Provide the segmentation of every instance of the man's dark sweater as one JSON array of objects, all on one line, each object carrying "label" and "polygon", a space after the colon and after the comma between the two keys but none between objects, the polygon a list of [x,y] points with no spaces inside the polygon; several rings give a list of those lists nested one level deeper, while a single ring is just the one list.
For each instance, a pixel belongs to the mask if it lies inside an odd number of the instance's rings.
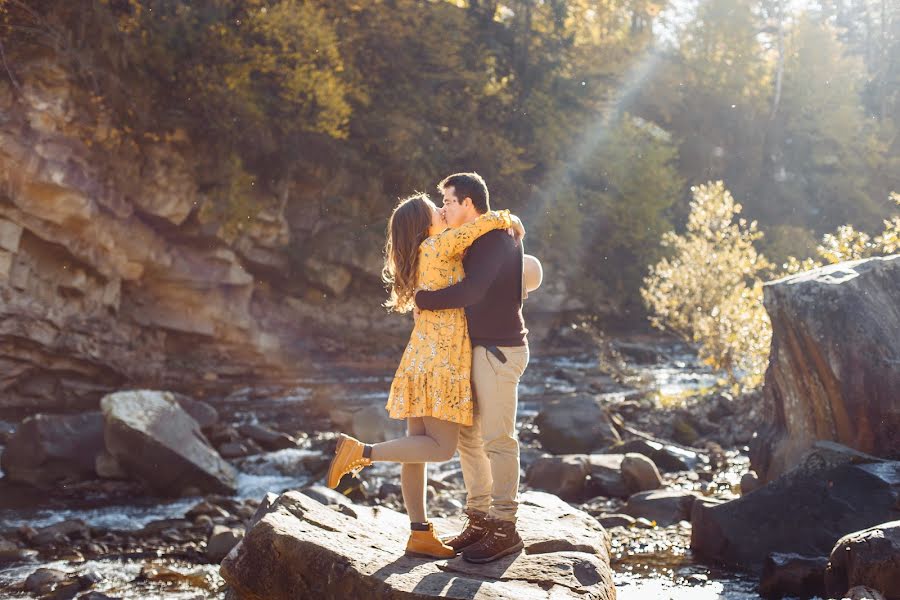
[{"label": "man's dark sweater", "polygon": [[464,280],[445,289],[434,291],[419,291],[415,298],[417,306],[424,310],[439,310],[465,307],[470,338],[473,346],[525,346],[527,333],[522,316],[522,286],[523,250],[505,230],[494,230],[483,235],[472,243],[463,260],[466,276]]}]

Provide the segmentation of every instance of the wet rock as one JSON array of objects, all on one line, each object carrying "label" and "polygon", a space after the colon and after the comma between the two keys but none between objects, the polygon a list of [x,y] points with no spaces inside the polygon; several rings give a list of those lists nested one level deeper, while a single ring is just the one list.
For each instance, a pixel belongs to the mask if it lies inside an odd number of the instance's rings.
[{"label": "wet rock", "polygon": [[207,439],[213,444],[217,446],[230,442],[240,442],[242,439],[236,428],[230,425],[222,423],[217,423],[206,432]]},{"label": "wet rock", "polygon": [[900,413],[897,409],[897,391],[900,385],[900,317],[897,300],[900,295],[900,254],[841,263],[809,271],[766,284],[763,299],[773,327],[771,355],[764,386],[764,406],[768,407],[767,422],[751,445],[751,463],[763,481],[770,481],[789,470],[816,440],[831,440],[879,457],[900,457]]},{"label": "wet rock", "polygon": [[30,537],[29,542],[35,546],[43,546],[60,542],[64,543],[71,539],[90,539],[90,534],[89,529],[83,520],[76,519],[71,520],[66,520],[49,526],[37,529],[35,533]]},{"label": "wet rock", "polygon": [[539,430],[538,437],[544,449],[554,454],[584,454],[621,442],[620,438],[606,410],[596,398],[581,393],[552,401],[543,408],[534,420]]},{"label": "wet rock", "polygon": [[847,464],[823,471],[789,473],[749,494],[722,504],[697,506],[692,519],[691,547],[698,556],[722,562],[730,566],[759,570],[768,555],[775,552],[816,556],[830,553],[835,543],[843,536],[896,518],[896,499],[900,494],[900,462]]},{"label": "wet rock", "polygon": [[626,498],[634,491],[624,477],[622,469],[624,455],[616,455],[594,454],[587,457],[589,472],[589,478],[585,485],[585,496],[590,497],[600,496],[618,498]]},{"label": "wet rock", "polygon": [[636,521],[635,518],[629,515],[621,514],[607,514],[609,515],[604,515],[598,518],[598,520],[604,528],[609,529],[616,527],[630,527],[634,525]]},{"label": "wet rock", "polygon": [[238,431],[241,435],[251,439],[260,445],[263,449],[274,451],[298,447],[298,441],[292,437],[286,434],[258,424],[243,424],[238,427]]},{"label": "wet rock", "polygon": [[185,513],[185,517],[188,519],[194,519],[200,515],[204,515],[212,517],[229,517],[230,513],[219,505],[204,500],[194,506]]},{"label": "wet rock", "polygon": [[94,478],[94,466],[96,457],[105,450],[103,430],[104,422],[99,411],[75,415],[47,415],[41,414],[26,418],[18,427],[0,456],[0,467],[10,480],[41,487],[49,486],[61,480],[75,481]]},{"label": "wet rock", "polygon": [[78,574],[77,577],[78,581],[86,588],[94,585],[104,580],[103,575],[98,571],[94,569],[88,569]]},{"label": "wet rock", "polygon": [[675,418],[673,424],[673,440],[681,444],[691,446],[697,442],[700,436],[694,420],[688,414],[678,414]]},{"label": "wet rock", "polygon": [[304,494],[325,505],[352,505],[353,503],[348,497],[333,489],[323,486],[315,485],[301,489],[300,493]]},{"label": "wet rock", "polygon": [[37,558],[38,552],[30,549],[19,548],[17,544],[8,540],[0,539],[0,565],[7,563],[22,562],[30,562]]},{"label": "wet rock", "polygon": [[825,557],[812,557],[795,554],[787,554],[773,553],[765,560],[759,590],[761,595],[766,598],[780,599],[785,596],[794,596],[808,598],[815,596],[825,597],[824,573],[829,560]]},{"label": "wet rock", "polygon": [[169,519],[161,519],[150,521],[140,530],[135,534],[143,537],[154,535],[169,530],[177,530],[190,528],[192,524],[191,520],[176,518]]},{"label": "wet rock", "polygon": [[91,591],[78,596],[78,600],[123,600],[118,597],[109,596],[100,592],[95,591]]},{"label": "wet rock", "polygon": [[878,591],[866,586],[858,586],[851,589],[843,596],[842,600],[892,600],[891,598],[887,598]]},{"label": "wet rock", "polygon": [[690,585],[694,586],[701,585],[705,585],[708,583],[709,579],[708,575],[695,573],[690,575],[686,578],[686,582]]},{"label": "wet rock", "polygon": [[659,350],[651,344],[646,344],[633,342],[615,341],[612,345],[614,349],[627,358],[636,363],[646,365],[659,363],[663,358]]},{"label": "wet rock", "polygon": [[740,493],[743,495],[747,494],[759,488],[761,484],[757,475],[754,471],[750,471],[743,474],[740,481]]},{"label": "wet rock", "polygon": [[195,420],[184,412],[169,393],[144,390],[110,393],[100,401],[106,422],[105,437],[107,449],[128,473],[146,482],[161,494],[180,495],[187,487],[194,487],[206,492],[217,492],[232,494],[236,491],[236,472],[208,444]]},{"label": "wet rock", "polygon": [[25,581],[25,589],[30,592],[37,595],[43,595],[52,592],[56,587],[65,582],[68,576],[65,572],[59,570],[47,568],[39,568],[28,576]]},{"label": "wet rock", "polygon": [[651,459],[641,454],[633,453],[625,455],[621,463],[621,467],[622,475],[627,486],[631,492],[638,492],[658,489],[663,486],[662,479],[656,466]]},{"label": "wet rock", "polygon": [[[601,496],[608,497],[625,498],[634,492],[641,491],[641,486],[656,485],[653,481],[655,469],[649,459],[640,455],[633,455],[628,464],[628,475],[623,467],[626,463],[625,456],[609,454],[594,454],[592,455],[567,455],[543,457],[536,460],[529,466],[526,475],[526,483],[533,488],[552,493],[567,500],[574,501]],[[655,472],[656,481],[660,476]]]},{"label": "wet rock", "polygon": [[128,475],[116,459],[111,455],[105,451],[96,456],[95,462],[95,471],[98,477],[105,479],[120,480],[128,479]]},{"label": "wet rock", "polygon": [[406,425],[404,421],[390,418],[382,403],[375,406],[365,407],[353,413],[350,426],[352,431],[358,434],[358,439],[363,439],[370,443],[375,443],[405,436],[406,430]]},{"label": "wet rock", "polygon": [[218,412],[214,407],[207,403],[202,401],[193,399],[183,394],[173,392],[174,397],[179,406],[197,422],[201,429],[206,430],[216,425],[219,420],[219,416]]},{"label": "wet rock", "polygon": [[526,481],[532,488],[548,492],[567,500],[576,500],[581,498],[585,491],[585,481],[591,471],[586,455],[564,455],[543,458],[534,461],[528,469],[526,475]]},{"label": "wet rock", "polygon": [[255,445],[239,442],[226,442],[218,446],[218,450],[221,456],[225,458],[239,458],[259,453],[262,449]]},{"label": "wet rock", "polygon": [[[594,519],[548,494],[527,491],[520,496],[519,517],[520,533],[525,543],[525,551],[485,565],[469,564],[459,557],[443,561],[411,558],[403,555],[408,534],[408,517],[385,508],[354,507],[360,517],[355,520],[294,491],[282,495],[256,525],[247,534],[239,547],[225,558],[219,571],[239,597],[273,600],[295,598],[299,589],[309,596],[326,600],[350,598],[405,598],[411,600],[443,596],[452,585],[453,595],[460,597],[511,598],[591,598],[610,600],[615,596],[609,564],[609,537]],[[434,520],[440,534],[453,532],[443,519]]]},{"label": "wet rock", "polygon": [[201,514],[194,518],[193,522],[193,526],[202,530],[211,531],[214,525],[213,519],[209,515]]},{"label": "wet rock", "polygon": [[[377,495],[379,499],[383,500],[392,495],[399,497],[402,496],[402,487],[397,483],[389,481],[385,481],[379,486]],[[540,489],[542,489],[537,486],[531,486]]]},{"label": "wet rock", "polygon": [[690,519],[692,506],[697,496],[694,492],[672,491],[648,491],[635,494],[630,497],[625,507],[624,512],[635,517],[643,517],[655,522],[661,526],[666,526]]},{"label": "wet rock", "polygon": [[827,591],[830,595],[839,597],[850,588],[858,586],[868,586],[884,593],[889,600],[900,599],[900,520],[885,523],[846,535],[837,542],[831,552],[825,579]]},{"label": "wet rock", "polygon": [[220,563],[225,557],[240,541],[244,536],[243,530],[229,528],[218,524],[214,528],[207,542],[206,557],[213,563]]},{"label": "wet rock", "polygon": [[637,453],[646,456],[652,460],[661,471],[668,472],[687,471],[696,468],[701,462],[705,462],[706,457],[703,457],[696,452],[656,441],[640,439],[635,439],[612,446],[604,451],[616,454]]}]

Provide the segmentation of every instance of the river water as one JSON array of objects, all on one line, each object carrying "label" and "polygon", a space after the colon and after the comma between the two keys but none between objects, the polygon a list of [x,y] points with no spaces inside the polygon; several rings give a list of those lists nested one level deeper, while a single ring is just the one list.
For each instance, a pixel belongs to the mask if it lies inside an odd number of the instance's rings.
[{"label": "river water", "polygon": [[[644,531],[611,529],[613,567],[619,600],[739,600],[758,599],[755,577],[721,570],[694,560],[689,548],[689,523]],[[105,560],[37,562],[0,566],[0,598],[26,596],[14,588],[40,565],[70,572],[96,571],[103,579],[91,589],[122,598],[223,598],[222,581],[215,566],[194,563],[150,552],[136,557],[118,557]],[[345,402],[384,404],[392,373],[388,369],[332,368],[273,391],[245,389],[215,403],[223,421],[234,423],[254,422],[267,423],[301,422],[304,409],[316,393],[334,394],[335,405]],[[39,496],[5,503],[0,517],[0,532],[25,525],[38,528],[68,519],[80,519],[95,527],[126,532],[135,531],[155,520],[180,517],[203,498],[184,498],[172,501],[153,499],[111,499],[100,496],[76,501],[42,500]],[[579,379],[597,375],[597,357],[585,352],[575,356],[534,356],[520,387],[519,422],[526,427],[548,397],[576,391]],[[315,482],[309,473],[295,467],[319,452],[309,447],[263,454],[241,462],[236,499],[260,499],[267,493],[299,488]],[[717,375],[699,364],[687,348],[669,341],[655,345],[667,358],[663,363],[649,366],[631,365],[631,375],[645,391],[655,391],[674,397],[713,385]],[[746,467],[746,457],[738,451],[731,451],[731,468],[724,475],[723,486],[733,484]],[[629,396],[629,387],[603,389],[612,399]],[[14,421],[0,422],[0,429],[15,426]],[[449,499],[444,511],[451,513],[455,505]],[[382,477],[395,476],[389,468],[380,472]],[[440,467],[453,470],[458,462]]]}]

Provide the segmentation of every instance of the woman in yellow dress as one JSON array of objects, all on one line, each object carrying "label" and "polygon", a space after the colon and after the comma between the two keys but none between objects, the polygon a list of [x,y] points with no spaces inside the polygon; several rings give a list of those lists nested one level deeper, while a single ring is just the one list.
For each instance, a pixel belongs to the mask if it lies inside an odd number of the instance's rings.
[{"label": "woman in yellow dress", "polygon": [[[391,417],[407,419],[408,435],[370,446],[342,433],[339,437],[336,452],[328,471],[328,486],[335,488],[343,475],[360,470],[376,461],[402,462],[401,487],[411,526],[407,554],[443,558],[455,556],[455,551],[436,537],[425,511],[426,463],[448,461],[456,451],[459,427],[472,425],[473,407],[471,384],[471,347],[464,310],[424,311],[416,317],[412,333],[391,386],[387,407]],[[453,229],[447,229],[442,213],[425,194],[418,194],[401,201],[390,217],[385,254],[384,280],[392,287],[386,306],[390,310],[403,313],[415,309],[414,296],[419,289],[433,290],[442,289],[461,281],[464,276],[462,258],[465,251],[479,236],[495,229],[510,229],[523,235],[522,223],[507,211],[489,211],[472,222]]]}]

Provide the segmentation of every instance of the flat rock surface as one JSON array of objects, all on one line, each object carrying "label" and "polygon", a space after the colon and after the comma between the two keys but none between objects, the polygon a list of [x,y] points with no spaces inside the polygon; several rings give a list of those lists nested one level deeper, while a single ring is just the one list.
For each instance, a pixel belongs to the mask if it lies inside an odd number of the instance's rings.
[{"label": "flat rock surface", "polygon": [[[222,563],[221,573],[239,598],[273,600],[303,597],[338,599],[359,597],[401,599],[442,597],[476,599],[510,599],[589,598],[613,600],[616,596],[609,564],[609,536],[595,519],[548,494],[533,491],[520,495],[518,529],[525,543],[525,551],[484,565],[469,564],[459,557],[448,560],[424,560],[403,555],[409,530],[407,516],[385,508],[354,505],[338,507],[326,506],[298,492],[288,492],[279,497]],[[456,531],[461,524],[437,518],[433,520],[440,535]]]}]

